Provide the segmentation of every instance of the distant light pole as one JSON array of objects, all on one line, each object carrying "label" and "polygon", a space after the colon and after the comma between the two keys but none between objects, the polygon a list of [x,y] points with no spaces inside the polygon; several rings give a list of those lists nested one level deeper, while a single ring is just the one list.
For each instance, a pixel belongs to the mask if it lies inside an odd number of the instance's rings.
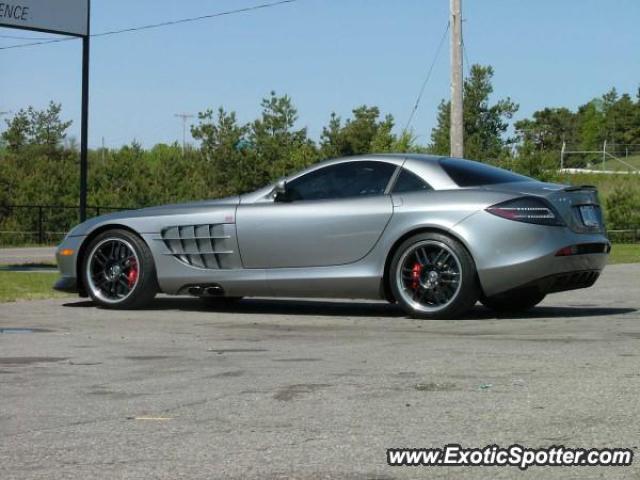
[{"label": "distant light pole", "polygon": [[183,125],[182,146],[182,153],[184,157],[186,142],[186,127],[188,119],[193,118],[194,118],[194,114],[180,113],[178,114],[174,114],[175,117],[180,118],[182,119]]}]

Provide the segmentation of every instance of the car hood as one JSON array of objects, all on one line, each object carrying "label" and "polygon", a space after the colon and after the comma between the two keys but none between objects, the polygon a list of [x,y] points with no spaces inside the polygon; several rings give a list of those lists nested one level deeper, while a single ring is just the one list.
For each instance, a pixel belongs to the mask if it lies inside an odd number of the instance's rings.
[{"label": "car hood", "polygon": [[176,215],[186,213],[199,213],[218,206],[224,206],[237,205],[240,201],[239,196],[233,196],[220,199],[198,201],[149,207],[133,210],[125,210],[111,213],[92,218],[80,224],[70,231],[68,236],[76,236],[85,235],[101,224],[111,222],[144,217],[152,217]]},{"label": "car hood", "polygon": [[240,200],[240,196],[232,196],[221,199],[198,201],[174,204],[170,204],[120,212],[124,214],[131,213],[135,213],[139,216],[162,215],[170,215],[183,212],[186,210],[191,210],[195,211],[221,205],[237,205]]}]

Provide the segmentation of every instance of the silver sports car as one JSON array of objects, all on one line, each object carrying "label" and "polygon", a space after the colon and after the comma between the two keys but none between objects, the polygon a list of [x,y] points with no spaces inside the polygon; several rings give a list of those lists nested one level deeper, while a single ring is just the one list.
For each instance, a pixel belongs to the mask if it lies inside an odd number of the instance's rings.
[{"label": "silver sports car", "polygon": [[533,307],[549,293],[592,286],[606,263],[610,249],[595,188],[544,183],[478,162],[454,158],[402,154],[341,158],[319,163],[255,192],[227,198],[121,212],[91,219],[72,229],[57,249],[57,258],[62,277],[54,288],[90,296],[99,306],[122,309],[143,307],[158,293],[193,295],[213,304],[226,304],[247,296],[317,297],[380,299],[396,302],[411,316],[430,318],[451,318],[460,316],[478,301],[497,311],[517,311]]}]

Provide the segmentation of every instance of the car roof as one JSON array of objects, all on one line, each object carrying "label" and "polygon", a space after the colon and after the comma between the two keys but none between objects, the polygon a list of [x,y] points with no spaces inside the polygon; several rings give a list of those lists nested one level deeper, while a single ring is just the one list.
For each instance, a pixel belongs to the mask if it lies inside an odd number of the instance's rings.
[{"label": "car roof", "polygon": [[439,160],[446,157],[425,154],[407,153],[376,153],[370,154],[341,157],[325,160],[312,165],[287,177],[287,182],[321,168],[336,164],[355,161],[385,161],[405,168],[425,180],[434,190],[459,189],[458,185],[447,175],[440,165]]},{"label": "car roof", "polygon": [[[447,190],[460,188],[446,173],[440,165],[439,160],[446,157],[425,154],[405,153],[377,153],[371,154],[341,157],[329,159],[316,163],[285,177],[288,182],[311,172],[335,164],[356,161],[385,161],[404,168],[415,174],[424,180],[435,190]],[[272,183],[258,190],[241,195],[241,203],[250,203],[270,193],[274,184]]]},{"label": "car roof", "polygon": [[437,162],[442,156],[428,154],[408,153],[377,153],[369,155],[363,155],[363,157],[371,157],[379,159],[384,158],[394,159],[398,158],[405,159],[410,159],[418,161],[429,162]]}]

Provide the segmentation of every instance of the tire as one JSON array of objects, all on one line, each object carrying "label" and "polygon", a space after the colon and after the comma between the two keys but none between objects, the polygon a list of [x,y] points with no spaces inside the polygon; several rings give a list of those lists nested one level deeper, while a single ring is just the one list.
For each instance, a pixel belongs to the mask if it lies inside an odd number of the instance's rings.
[{"label": "tire", "polygon": [[150,303],[158,291],[158,286],[155,265],[150,249],[140,237],[130,231],[122,229],[114,229],[100,233],[88,245],[82,267],[83,282],[88,294],[95,303],[102,307],[112,309],[135,309],[143,307]]},{"label": "tire", "polygon": [[232,306],[236,304],[241,301],[243,297],[228,297],[222,296],[218,297],[214,296],[203,296],[199,298],[202,303],[208,307],[215,308],[227,308]]},{"label": "tire", "polygon": [[486,307],[498,313],[517,313],[529,310],[541,302],[547,296],[536,289],[528,289],[526,290],[520,290],[489,297],[484,297],[480,299],[481,303]]},{"label": "tire", "polygon": [[470,254],[461,243],[446,235],[428,232],[414,235],[402,243],[394,253],[389,272],[389,284],[397,302],[409,316],[427,319],[446,319],[460,317],[472,307],[478,299],[479,295],[475,264]]}]

